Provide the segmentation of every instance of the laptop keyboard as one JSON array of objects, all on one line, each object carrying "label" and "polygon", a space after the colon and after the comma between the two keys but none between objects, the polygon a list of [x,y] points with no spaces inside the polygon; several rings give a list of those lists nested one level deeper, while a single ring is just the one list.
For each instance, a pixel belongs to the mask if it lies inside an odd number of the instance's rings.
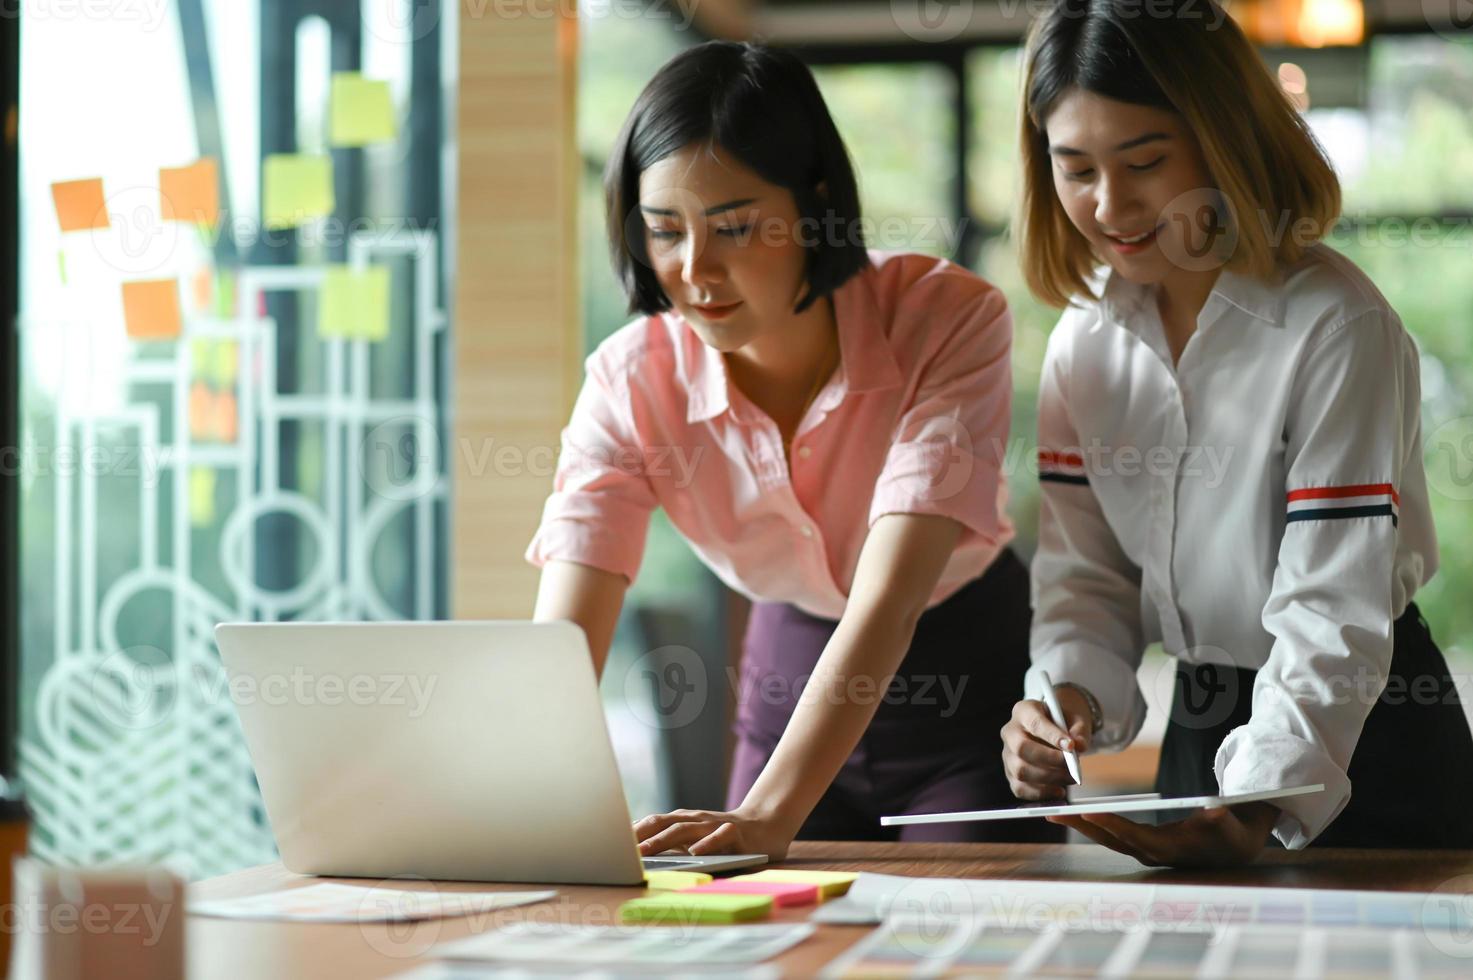
[{"label": "laptop keyboard", "polygon": [[689,859],[672,858],[641,858],[644,868],[670,868],[696,866],[701,862]]}]

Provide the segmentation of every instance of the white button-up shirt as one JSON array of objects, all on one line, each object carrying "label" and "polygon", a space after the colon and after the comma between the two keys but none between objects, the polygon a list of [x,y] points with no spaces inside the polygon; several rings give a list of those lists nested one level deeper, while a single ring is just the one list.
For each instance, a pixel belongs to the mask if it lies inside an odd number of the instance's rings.
[{"label": "white button-up shirt", "polygon": [[1323,782],[1326,792],[1284,799],[1275,835],[1291,849],[1306,846],[1343,810],[1352,789],[1346,771],[1366,717],[1385,685],[1392,656],[1393,623],[1436,569],[1436,544],[1421,453],[1419,361],[1415,345],[1382,295],[1353,263],[1321,244],[1270,285],[1224,270],[1198,318],[1196,330],[1174,365],[1152,290],[1112,274],[1095,287],[1097,297],[1067,309],[1049,339],[1039,402],[1040,533],[1033,573],[1032,667],[1027,690],[1038,689],[1037,671],[1084,686],[1100,700],[1105,720],[1093,748],[1121,749],[1139,732],[1147,707],[1136,677],[1144,646],[1158,640],[1173,658],[1256,669],[1250,723],[1232,730],[1215,755],[1215,774],[1224,795]]}]

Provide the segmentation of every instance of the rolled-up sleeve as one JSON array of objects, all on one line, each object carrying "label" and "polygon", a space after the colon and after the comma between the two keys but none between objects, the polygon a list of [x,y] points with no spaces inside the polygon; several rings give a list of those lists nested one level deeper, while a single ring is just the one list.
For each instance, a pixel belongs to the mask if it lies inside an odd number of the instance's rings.
[{"label": "rolled-up sleeve", "polygon": [[1273,832],[1289,848],[1305,847],[1343,810],[1351,794],[1348,766],[1366,719],[1386,684],[1393,648],[1393,584],[1398,538],[1398,490],[1415,438],[1420,398],[1415,347],[1391,314],[1375,310],[1328,329],[1304,354],[1296,374],[1286,427],[1286,521],[1270,595],[1261,620],[1274,639],[1270,654],[1254,681],[1252,718],[1227,736],[1215,756],[1215,770],[1222,793],[1245,793],[1323,782],[1326,791],[1277,801],[1283,812]]},{"label": "rolled-up sleeve", "polygon": [[526,552],[526,560],[541,568],[550,560],[568,560],[622,575],[633,583],[642,561],[649,522],[657,501],[645,470],[645,455],[635,433],[627,381],[607,370],[595,356],[587,360],[585,380],[567,426],[562,430],[561,449],[552,492],[545,504],[539,527]]},{"label": "rolled-up sleeve", "polygon": [[952,518],[964,526],[964,534],[999,549],[1006,543],[1003,512],[1006,499],[1001,464],[1010,421],[1012,318],[1001,292],[978,281],[979,290],[945,326],[945,336],[894,431],[892,443],[874,489],[869,517],[871,527],[883,515],[894,513],[935,515]]},{"label": "rolled-up sleeve", "polygon": [[1068,400],[1067,325],[1062,323],[1051,335],[1040,384],[1038,423],[1040,491],[1039,540],[1031,571],[1034,612],[1030,641],[1032,666],[1025,678],[1025,688],[1031,695],[1042,687],[1040,672],[1046,671],[1054,684],[1072,682],[1088,690],[1100,703],[1104,723],[1091,739],[1090,752],[1118,750],[1133,741],[1145,720],[1146,704],[1136,677],[1145,644],[1141,620],[1141,571],[1124,552],[1090,484]]}]

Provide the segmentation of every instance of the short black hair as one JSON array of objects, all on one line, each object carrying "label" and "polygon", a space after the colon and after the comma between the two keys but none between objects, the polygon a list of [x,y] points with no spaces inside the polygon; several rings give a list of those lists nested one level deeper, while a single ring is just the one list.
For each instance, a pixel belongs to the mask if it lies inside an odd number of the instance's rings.
[{"label": "short black hair", "polygon": [[793,193],[800,221],[830,230],[803,245],[807,249],[806,276],[807,290],[794,309],[799,313],[841,285],[869,263],[861,225],[858,189],[849,157],[810,70],[794,54],[752,43],[711,40],[676,55],[661,68],[638,97],[615,142],[604,175],[607,230],[614,270],[629,299],[629,313],[654,314],[672,306],[655,278],[646,247],[643,222],[633,220],[638,213],[640,177],[644,170],[687,145],[709,140],[770,183]]}]

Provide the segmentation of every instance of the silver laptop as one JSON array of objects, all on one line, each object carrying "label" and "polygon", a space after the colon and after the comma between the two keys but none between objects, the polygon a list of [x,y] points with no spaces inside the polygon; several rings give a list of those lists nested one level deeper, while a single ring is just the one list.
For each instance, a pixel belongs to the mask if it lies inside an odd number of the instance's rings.
[{"label": "silver laptop", "polygon": [[639,884],[646,869],[727,870],[766,863],[763,855],[694,856],[674,854],[640,860],[584,634],[573,623],[481,622],[220,624],[215,634],[269,819],[285,868],[303,874],[386,878],[394,876],[535,883]]}]

